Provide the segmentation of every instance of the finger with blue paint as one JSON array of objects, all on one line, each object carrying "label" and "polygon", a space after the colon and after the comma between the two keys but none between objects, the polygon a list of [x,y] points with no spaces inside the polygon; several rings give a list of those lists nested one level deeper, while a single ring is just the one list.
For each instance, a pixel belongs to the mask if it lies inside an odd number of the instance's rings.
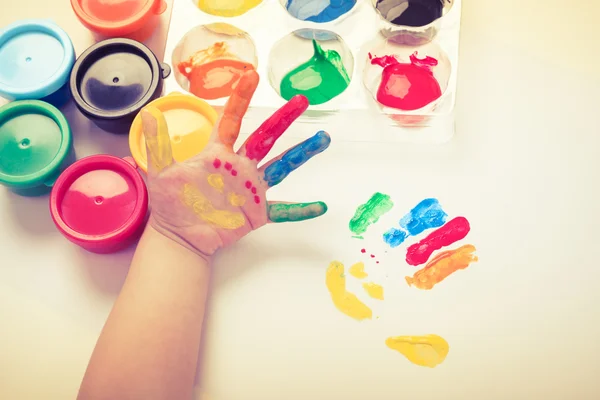
[{"label": "finger with blue paint", "polygon": [[263,176],[263,178],[269,187],[273,187],[283,181],[290,173],[298,168],[313,157],[327,149],[330,145],[331,139],[328,133],[321,131],[310,138],[299,144],[289,149],[281,155],[263,166],[259,171]]},{"label": "finger with blue paint", "polygon": [[297,222],[315,218],[327,213],[327,206],[324,202],[320,202],[302,203],[295,203],[273,202],[268,202],[268,217],[269,221],[274,223],[289,222]]}]

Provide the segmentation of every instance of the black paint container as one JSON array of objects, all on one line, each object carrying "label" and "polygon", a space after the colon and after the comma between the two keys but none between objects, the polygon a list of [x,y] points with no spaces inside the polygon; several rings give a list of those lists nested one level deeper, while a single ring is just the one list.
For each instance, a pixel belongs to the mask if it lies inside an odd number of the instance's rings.
[{"label": "black paint container", "polygon": [[140,110],[150,102],[162,94],[163,80],[169,76],[171,69],[167,64],[160,63],[152,51],[141,43],[130,39],[116,38],[100,42],[87,49],[77,60],[72,70],[70,78],[70,87],[74,101],[80,111],[102,129],[114,133],[128,133],[133,120]]}]

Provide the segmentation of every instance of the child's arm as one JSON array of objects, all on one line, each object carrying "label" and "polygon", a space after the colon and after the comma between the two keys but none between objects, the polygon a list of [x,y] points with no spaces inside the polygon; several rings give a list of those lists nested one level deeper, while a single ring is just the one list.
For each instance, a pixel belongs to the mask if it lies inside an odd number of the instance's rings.
[{"label": "child's arm", "polygon": [[143,129],[147,147],[148,167],[148,186],[151,210],[150,221],[136,251],[127,279],[102,332],[83,380],[78,399],[189,399],[192,394],[204,314],[211,259],[216,251],[235,242],[250,232],[270,222],[302,221],[322,215],[327,209],[324,203],[283,203],[266,201],[267,190],[283,181],[288,174],[328,147],[330,142],[329,134],[320,132],[262,166],[257,168],[277,139],[308,106],[308,100],[300,95],[292,99],[259,127],[236,153],[233,148],[239,134],[241,123],[258,83],[258,75],[253,70],[242,77],[229,100],[208,144],[201,154],[183,162],[175,162],[170,147],[171,141],[164,116],[156,109],[150,107],[142,111]]}]

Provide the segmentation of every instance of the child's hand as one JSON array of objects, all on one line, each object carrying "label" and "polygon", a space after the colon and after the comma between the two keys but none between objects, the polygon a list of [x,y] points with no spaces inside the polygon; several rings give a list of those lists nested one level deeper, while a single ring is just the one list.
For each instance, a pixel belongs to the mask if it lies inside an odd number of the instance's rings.
[{"label": "child's hand", "polygon": [[200,154],[184,162],[175,162],[172,156],[169,135],[164,117],[157,108],[149,107],[142,111],[143,129],[146,141],[148,164],[148,183],[151,205],[151,217],[150,222],[155,229],[206,257],[212,255],[215,251],[236,241],[251,231],[271,222],[300,221],[320,216],[328,210],[323,202],[297,204],[267,202],[265,195],[268,188],[279,183],[291,172],[315,155],[323,151],[329,146],[330,138],[327,133],[321,132],[285,152],[259,169],[257,165],[266,155],[280,136],[308,107],[307,98],[300,96],[294,97],[259,127],[236,153],[232,150],[239,133],[241,124],[259,80],[256,71],[249,71],[242,77],[226,105],[223,114],[215,127],[208,145]]}]

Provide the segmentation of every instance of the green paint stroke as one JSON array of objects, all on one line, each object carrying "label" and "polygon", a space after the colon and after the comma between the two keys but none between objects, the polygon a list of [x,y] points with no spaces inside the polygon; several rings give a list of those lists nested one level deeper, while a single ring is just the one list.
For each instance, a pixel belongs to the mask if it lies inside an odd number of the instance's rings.
[{"label": "green paint stroke", "polygon": [[275,223],[301,221],[319,217],[327,212],[327,205],[323,202],[313,202],[311,203],[302,203],[286,204],[280,203],[274,204],[270,204],[268,208],[268,216],[269,220]]},{"label": "green paint stroke", "polygon": [[350,230],[356,235],[360,235],[364,233],[370,225],[377,222],[381,216],[390,211],[393,207],[393,203],[388,195],[377,192],[364,204],[361,205],[357,208],[355,213],[349,224]]},{"label": "green paint stroke", "polygon": [[310,105],[315,105],[324,103],[335,97],[344,91],[350,83],[350,79],[342,61],[340,54],[333,50],[323,50],[314,38],[313,40],[314,54],[311,59],[296,68],[287,74],[282,80],[280,86],[280,91],[281,95],[284,99],[289,100],[294,96],[300,94],[306,96]]}]

